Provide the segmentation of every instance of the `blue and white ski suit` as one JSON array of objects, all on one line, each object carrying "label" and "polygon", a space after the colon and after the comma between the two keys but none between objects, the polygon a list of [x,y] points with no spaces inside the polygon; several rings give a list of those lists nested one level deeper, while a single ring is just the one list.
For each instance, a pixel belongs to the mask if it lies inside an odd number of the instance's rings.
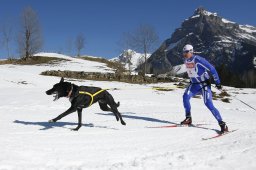
[{"label": "blue and white ski suit", "polygon": [[185,64],[187,71],[188,75],[190,78],[191,83],[190,84],[185,91],[183,97],[183,102],[185,110],[186,116],[187,117],[191,117],[191,111],[190,98],[198,94],[202,94],[203,98],[204,98],[204,102],[208,109],[212,112],[213,116],[217,119],[218,123],[222,121],[222,118],[219,112],[214,106],[212,102],[212,95],[211,88],[210,84],[207,84],[207,80],[209,82],[210,77],[208,73],[209,71],[213,77],[216,84],[220,84],[220,80],[217,72],[215,68],[205,59],[197,55],[193,55],[190,59],[185,59]]}]

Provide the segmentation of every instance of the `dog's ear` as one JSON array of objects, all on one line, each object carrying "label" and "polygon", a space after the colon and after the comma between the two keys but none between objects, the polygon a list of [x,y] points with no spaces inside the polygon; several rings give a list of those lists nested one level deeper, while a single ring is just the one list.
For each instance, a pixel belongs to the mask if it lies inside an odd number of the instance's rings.
[{"label": "dog's ear", "polygon": [[61,82],[59,83],[64,82],[64,78],[62,77],[60,81]]}]

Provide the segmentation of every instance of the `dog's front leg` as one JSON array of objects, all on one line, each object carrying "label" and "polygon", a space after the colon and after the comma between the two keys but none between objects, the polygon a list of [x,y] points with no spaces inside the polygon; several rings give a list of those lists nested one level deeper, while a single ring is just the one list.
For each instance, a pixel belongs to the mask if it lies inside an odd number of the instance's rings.
[{"label": "dog's front leg", "polygon": [[49,122],[55,122],[59,120],[69,114],[77,110],[76,109],[76,108],[72,106],[68,109],[68,110],[56,117],[56,118],[49,120]]},{"label": "dog's front leg", "polygon": [[77,131],[79,130],[79,129],[82,125],[82,109],[80,108],[77,109],[78,117],[78,126],[75,128],[71,130]]}]

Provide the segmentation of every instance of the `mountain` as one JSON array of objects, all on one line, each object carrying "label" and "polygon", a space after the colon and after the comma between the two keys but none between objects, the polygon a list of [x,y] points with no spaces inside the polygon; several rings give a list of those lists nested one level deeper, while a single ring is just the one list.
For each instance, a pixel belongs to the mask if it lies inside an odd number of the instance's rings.
[{"label": "mountain", "polygon": [[158,50],[155,51],[147,61],[147,72],[156,74],[165,73],[171,70],[172,66],[173,66],[183,63],[182,54],[182,49],[185,44],[191,44],[194,46],[194,50],[200,55],[204,57],[217,67],[223,67],[233,73],[240,75],[247,71],[254,69],[253,58],[256,57],[256,27],[248,25],[241,25],[223,18],[214,13],[209,12],[202,8],[198,8],[191,17],[182,22],[181,27],[176,29],[172,36],[164,41]]},{"label": "mountain", "polygon": [[[120,62],[124,64],[126,69],[128,70],[135,71],[135,70],[140,64],[144,63],[144,54],[138,53],[136,51],[129,49],[128,50],[124,50],[123,53],[121,53],[118,57],[110,59],[110,61],[115,61]],[[151,54],[147,54],[147,58],[149,58]],[[130,68],[129,70],[129,66],[130,64]]]}]

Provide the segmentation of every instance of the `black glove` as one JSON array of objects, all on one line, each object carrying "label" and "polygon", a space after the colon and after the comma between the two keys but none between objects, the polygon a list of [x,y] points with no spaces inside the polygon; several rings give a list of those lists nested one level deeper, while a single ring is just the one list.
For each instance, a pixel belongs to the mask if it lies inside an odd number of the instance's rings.
[{"label": "black glove", "polygon": [[223,89],[222,88],[221,84],[216,84],[216,88],[219,90]]}]

